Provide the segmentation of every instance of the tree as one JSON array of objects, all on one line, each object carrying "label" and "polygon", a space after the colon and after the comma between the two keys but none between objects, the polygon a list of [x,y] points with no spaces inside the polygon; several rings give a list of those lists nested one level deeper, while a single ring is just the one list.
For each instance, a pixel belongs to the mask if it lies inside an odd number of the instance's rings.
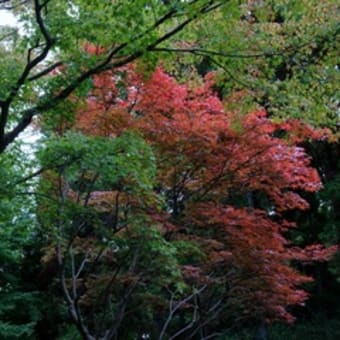
[{"label": "tree", "polygon": [[326,126],[337,132],[338,114],[337,85],[339,81],[339,70],[337,64],[337,52],[339,48],[339,16],[336,1],[284,1],[244,1],[231,9],[222,7],[201,21],[193,24],[190,37],[186,39],[185,33],[178,39],[161,47],[160,50],[176,53],[176,62],[189,69],[194,62],[201,75],[213,70],[218,70],[217,84],[223,96],[232,98],[238,92],[237,109],[245,112],[263,107],[273,119],[299,118],[315,126]]},{"label": "tree", "polygon": [[[294,320],[288,309],[292,305],[302,305],[308,295],[297,287],[311,279],[289,266],[292,261],[325,261],[335,252],[334,246],[326,249],[319,245],[312,245],[302,248],[295,246],[284,237],[285,233],[296,225],[283,217],[286,211],[308,209],[308,204],[298,191],[316,192],[321,185],[317,172],[310,165],[310,161],[303,148],[295,145],[306,138],[320,139],[327,138],[327,130],[315,130],[298,120],[290,120],[281,124],[271,122],[262,110],[242,116],[224,110],[223,104],[213,91],[214,79],[210,73],[200,86],[191,88],[178,82],[158,67],[147,80],[137,72],[135,66],[129,65],[112,74],[109,70],[93,78],[94,88],[76,114],[74,125],[68,128],[93,137],[69,137],[68,133],[57,144],[53,152],[46,151],[47,157],[58,155],[57,159],[69,164],[59,174],[59,208],[51,215],[53,220],[63,220],[61,240],[66,240],[70,248],[63,249],[62,254],[79,248],[78,243],[85,245],[78,267],[82,270],[89,256],[85,249],[93,249],[93,236],[97,240],[103,237],[116,243],[115,235],[128,235],[128,243],[135,239],[129,230],[134,230],[133,219],[125,223],[120,211],[126,211],[126,194],[132,194],[133,207],[142,214],[142,225],[150,222],[161,231],[159,241],[167,242],[171,248],[177,243],[183,246],[182,252],[177,249],[177,263],[173,270],[177,279],[168,283],[168,289],[177,281],[200,292],[187,299],[187,309],[179,302],[180,308],[175,310],[180,317],[179,321],[171,311],[169,320],[164,309],[159,312],[165,331],[158,333],[161,339],[166,333],[170,338],[184,333],[190,338],[201,332],[213,332],[223,330],[223,322],[238,322],[248,320],[263,322],[282,320],[290,322]],[[159,194],[164,200],[163,211],[147,198],[137,199],[139,179],[133,179],[136,174],[153,173],[134,162],[134,154],[146,155],[142,145],[133,147],[136,136],[123,145],[132,147],[131,151],[117,152],[117,145],[129,131],[138,131],[152,147],[157,167],[157,177],[149,187],[150,193]],[[62,273],[71,265],[70,279],[78,290],[78,276],[72,273],[75,260],[62,255],[59,263]],[[92,207],[101,214],[100,227],[94,227],[95,217],[88,217]],[[191,243],[202,250],[202,254],[186,251]],[[152,261],[141,256],[139,267],[147,262],[153,267]],[[114,168],[114,182],[104,180]],[[107,230],[114,221],[114,234],[110,237]],[[72,311],[76,296],[67,298]],[[69,289],[66,278],[61,277],[65,292]],[[120,322],[124,322],[124,312],[116,311]],[[85,209],[80,219],[74,213],[79,209]],[[151,227],[145,226],[141,235],[147,235]],[[97,282],[93,294],[98,295],[100,290]],[[145,278],[139,275],[136,284],[141,284]],[[61,203],[63,207],[62,215],[57,215]],[[117,259],[121,251],[119,247],[113,259]],[[119,285],[118,275],[112,285]],[[86,296],[91,291],[88,286],[84,291]],[[174,296],[167,302],[172,306]],[[139,249],[138,242],[131,249]],[[166,300],[163,291],[159,296]],[[65,150],[70,150],[66,160]],[[110,320],[116,332],[116,324]],[[68,198],[71,189],[75,192]],[[137,297],[131,295],[131,302]]]},{"label": "tree", "polygon": [[[189,90],[158,69],[145,84],[132,86],[136,96],[133,109],[142,116],[137,123],[147,138],[154,143],[159,155],[160,185],[165,192],[174,219],[190,233],[195,234],[194,228],[208,228],[207,233],[202,232],[203,242],[212,237],[213,241],[221,242],[224,246],[220,249],[221,257],[215,248],[211,257],[223,262],[225,256],[226,264],[230,264],[232,253],[236,262],[240,261],[241,271],[258,273],[261,283],[257,287],[261,292],[261,285],[265,289],[266,273],[257,268],[262,261],[271,278],[276,270],[281,274],[276,293],[274,288],[270,282],[270,293],[274,300],[260,297],[256,304],[250,300],[248,305],[259,307],[265,315],[261,318],[281,317],[289,319],[289,315],[284,312],[284,303],[302,303],[306,296],[297,294],[295,284],[303,282],[304,278],[285,267],[289,257],[294,258],[307,259],[313,252],[311,247],[306,254],[301,250],[292,248],[281,235],[290,225],[280,217],[284,211],[298,209],[308,209],[308,203],[295,192],[300,189],[311,193],[321,188],[317,172],[308,165],[310,161],[302,148],[292,145],[306,137],[318,139],[325,138],[326,131],[316,131],[298,121],[289,121],[284,124],[276,124],[269,121],[263,112],[256,112],[240,118],[224,111],[221,101],[210,91],[211,80],[200,87]],[[286,140],[274,136],[279,130],[287,132]],[[286,294],[279,303],[281,286]],[[249,247],[258,249],[253,259]],[[274,222],[267,218],[268,214],[276,215]],[[326,255],[319,252],[319,259],[327,259]],[[258,224],[263,224],[263,235],[258,228]],[[266,307],[261,306],[261,301],[270,302]],[[257,269],[244,269],[253,264]],[[315,247],[315,260],[319,247]],[[271,266],[267,255],[274,262]],[[282,309],[282,314],[273,311]],[[256,198],[262,202],[253,202]],[[217,235],[213,237],[215,228]],[[253,317],[257,312],[250,313]],[[264,248],[262,253],[261,244]]]},{"label": "tree", "polygon": [[[54,170],[47,175],[45,183],[48,187],[40,189],[45,193],[39,200],[39,217],[43,231],[49,240],[43,259],[45,270],[55,264],[64,297],[75,325],[84,339],[100,338],[111,339],[122,333],[121,326],[127,315],[134,318],[139,311],[138,305],[145,299],[158,299],[162,302],[161,292],[168,285],[180,285],[181,279],[176,257],[178,249],[162,238],[153,218],[152,211],[157,204],[157,198],[152,190],[155,170],[152,151],[137,134],[127,133],[111,140],[100,137],[92,137],[69,133],[64,136],[49,141],[40,156],[43,164]],[[152,302],[143,302],[143,312],[151,308]],[[151,323],[154,312],[150,311],[150,315],[142,317]],[[130,331],[141,333],[143,324]]]},{"label": "tree", "polygon": [[[132,3],[121,1],[0,1],[0,9],[9,8],[21,21],[22,29],[1,28],[0,159],[2,176],[0,181],[1,233],[0,255],[6,275],[0,274],[2,333],[9,338],[15,333],[30,336],[47,320],[37,299],[36,287],[61,302],[59,284],[73,323],[83,338],[137,337],[149,333],[153,338],[211,337],[240,322],[292,321],[291,306],[304,303],[308,295],[297,287],[311,279],[295,270],[311,273],[310,260],[327,260],[335,249],[315,245],[321,239],[330,246],[336,240],[337,198],[327,181],[337,184],[335,156],[308,158],[306,151],[336,150],[328,131],[314,129],[305,121],[336,130],[337,48],[338,22],[334,1],[318,2],[288,0],[267,3],[260,1],[140,1]],[[25,162],[17,145],[18,135],[31,124],[36,119],[46,138],[40,140],[39,163]],[[38,256],[43,251],[38,285],[33,278],[38,270],[26,254]],[[33,309],[14,313],[21,298],[31,302]],[[320,180],[313,166],[317,167],[326,188],[319,196]],[[41,338],[56,336],[56,331],[39,334]],[[330,225],[331,231],[319,227],[317,221]],[[309,204],[313,209],[311,215],[305,212]],[[129,320],[137,325],[128,331]],[[333,261],[335,276],[339,266]],[[57,308],[66,309],[62,301]],[[57,320],[54,327],[61,329]]]},{"label": "tree", "polygon": [[[4,151],[31,122],[33,118],[58,107],[71,94],[77,89],[88,88],[91,76],[107,69],[115,69],[149,53],[156,47],[176,34],[192,22],[221,6],[229,1],[205,1],[201,0],[189,2],[175,1],[168,4],[157,1],[139,1],[138,4],[124,1],[88,1],[84,0],[66,1],[45,1],[35,0],[22,2],[8,1],[0,3],[0,11],[9,8],[14,12],[22,23],[24,32],[16,45],[12,46],[11,51],[14,55],[26,55],[19,60],[11,59],[11,67],[7,67],[5,62],[1,67],[1,78],[6,80],[2,86],[0,98],[1,115],[0,120],[0,152]],[[89,42],[104,53],[88,55],[83,53],[83,47]],[[3,36],[1,41],[12,40],[15,32]],[[62,66],[65,72],[58,72]],[[106,33],[111,30],[113,37]],[[52,72],[55,77],[47,77]],[[62,24],[63,30],[59,30]]]},{"label": "tree", "polygon": [[10,153],[0,155],[0,250],[0,338],[5,339],[17,339],[21,337],[30,338],[34,333],[34,328],[42,317],[39,306],[42,298],[33,280],[28,278],[34,271],[36,266],[27,255],[32,248],[39,247],[39,240],[34,236],[36,226],[33,217],[35,210],[34,198],[29,193],[32,182],[22,183],[20,181],[30,168],[32,161],[27,157],[23,157],[20,145],[16,143],[10,146]]},{"label": "tree", "polygon": [[[2,35],[2,43],[15,58],[10,58],[11,68],[4,62],[0,71],[3,81],[0,100],[1,107],[0,144],[2,151],[30,124],[33,118],[59,107],[61,111],[64,100],[76,90],[80,92],[89,88],[91,76],[106,69],[114,69],[137,59],[143,58],[153,65],[159,57],[173,52],[194,55],[201,71],[216,68],[223,70],[222,74],[224,93],[229,94],[231,89],[240,90],[245,89],[245,102],[253,106],[254,101],[265,107],[270,114],[284,118],[287,113],[299,117],[304,111],[304,118],[311,122],[333,126],[337,119],[334,113],[337,104],[335,94],[338,74],[336,64],[338,21],[333,0],[325,3],[307,1],[303,3],[295,1],[270,3],[258,2],[210,1],[142,1],[132,4],[120,1],[38,1],[5,1],[0,4],[0,10],[8,9],[14,13],[21,22],[23,33],[13,30]],[[103,52],[89,56],[83,53],[83,47],[89,42]],[[319,97],[315,91],[323,88],[323,95]],[[234,69],[238,70],[239,79],[234,76]],[[17,41],[9,49],[8,42]],[[56,75],[52,78],[47,76],[52,72]],[[107,34],[111,29],[115,36]],[[191,24],[190,31],[184,29]],[[65,72],[58,72],[62,67]]]}]

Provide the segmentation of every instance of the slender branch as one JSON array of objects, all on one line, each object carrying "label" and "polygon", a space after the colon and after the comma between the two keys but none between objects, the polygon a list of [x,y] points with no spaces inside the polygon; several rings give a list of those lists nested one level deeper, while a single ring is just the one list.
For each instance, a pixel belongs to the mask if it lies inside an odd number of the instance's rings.
[{"label": "slender branch", "polygon": [[41,5],[38,0],[34,0],[35,19],[39,27],[40,31],[43,36],[45,41],[45,45],[41,53],[31,60],[31,54],[33,50],[37,45],[28,49],[27,58],[27,63],[23,71],[16,84],[11,91],[5,102],[8,106],[17,94],[20,89],[24,84],[28,76],[32,69],[45,59],[48,53],[56,41],[51,37],[45,25],[44,21],[42,17],[42,10],[47,4],[50,0],[46,1]]},{"label": "slender branch", "polygon": [[171,296],[169,304],[169,311],[168,316],[163,326],[159,336],[157,340],[162,340],[164,337],[168,327],[173,318],[174,314],[178,311],[177,310],[183,306],[202,292],[207,288],[207,285],[203,285],[202,287],[197,290],[196,290],[191,294],[185,298],[175,304],[174,303],[174,296],[175,296],[174,292],[171,292]]},{"label": "slender branch", "polygon": [[[152,51],[156,52],[179,53],[183,53],[192,54],[200,56],[218,56],[228,58],[246,59],[263,58],[267,58],[277,56],[281,56],[292,52],[293,48],[288,48],[282,51],[274,52],[270,52],[246,53],[247,54],[234,52],[233,53],[221,52],[213,50],[209,50],[200,48],[181,48],[159,47],[155,47]],[[295,49],[300,49],[300,46],[297,48]]]},{"label": "slender branch", "polygon": [[198,316],[197,317],[198,312],[197,295],[195,295],[194,297],[194,301],[195,303],[192,318],[190,322],[185,326],[179,330],[173,335],[168,339],[171,340],[172,340],[176,338],[180,335],[188,330],[193,327],[193,326],[197,320]]},{"label": "slender branch", "polygon": [[236,78],[232,72],[224,65],[219,62],[211,56],[209,56],[207,55],[210,61],[218,67],[224,70],[229,77],[237,83],[238,83],[243,86],[249,89],[253,89],[253,86],[250,84],[248,84]]},{"label": "slender branch", "polygon": [[81,159],[80,157],[73,157],[73,158],[63,163],[48,167],[43,167],[40,169],[18,180],[13,184],[16,185],[17,185],[28,181],[39,175],[40,175],[46,171],[53,169],[60,169],[66,166],[70,165],[75,162]]},{"label": "slender branch", "polygon": [[120,192],[118,191],[115,198],[114,209],[113,214],[112,229],[116,231],[117,231],[118,227],[118,222],[119,206],[119,202]]},{"label": "slender branch", "polygon": [[63,62],[59,61],[47,67],[41,71],[36,74],[35,74],[28,78],[29,81],[34,81],[44,76],[49,74],[55,69],[58,67],[63,65]]},{"label": "slender branch", "polygon": [[198,326],[188,337],[188,339],[192,339],[197,333],[197,332],[201,330],[213,320],[218,317],[218,316],[221,312],[227,308],[226,304],[221,306],[221,305],[224,299],[222,297],[215,305],[208,309],[210,310],[206,313],[208,317],[202,320]]},{"label": "slender branch", "polygon": [[24,191],[19,191],[15,192],[15,195],[23,195],[32,196],[41,197],[54,202],[59,202],[58,200],[54,198],[50,195],[44,194],[38,192]]},{"label": "slender branch", "polygon": [[75,278],[78,279],[83,270],[84,270],[85,266],[89,261],[89,252],[86,252],[85,256],[83,260],[78,268],[76,275],[75,273]]},{"label": "slender branch", "polygon": [[[111,328],[106,331],[104,339],[108,340],[113,339],[116,334],[125,314],[125,312],[129,299],[135,288],[137,286],[138,280],[135,280],[128,288],[126,292],[123,295],[118,305],[117,311],[117,315],[113,322]],[[137,265],[137,263],[139,256],[139,248],[137,248],[134,252],[133,256],[128,272],[134,273]]]},{"label": "slender branch", "polygon": [[64,259],[67,253],[71,251],[72,242],[66,247],[66,251],[63,251],[60,239],[61,239],[61,229],[63,225],[62,218],[64,212],[64,208],[68,187],[64,185],[62,180],[63,174],[63,169],[61,169],[58,181],[59,196],[61,199],[61,203],[59,208],[57,221],[58,225],[58,236],[56,250],[62,291],[69,309],[70,315],[72,319],[79,331],[82,335],[84,339],[89,340],[94,340],[89,331],[83,320],[78,306],[78,302],[75,284],[74,257],[73,259],[71,255],[72,277],[72,286],[73,298],[66,283],[65,268],[66,264]]},{"label": "slender branch", "polygon": [[73,300],[76,301],[78,297],[77,295],[76,278],[75,265],[75,261],[73,251],[72,245],[69,250],[69,254],[71,259],[71,272],[72,288]]},{"label": "slender branch", "polygon": [[[127,64],[135,60],[147,52],[150,52],[163,42],[175,35],[200,16],[208,13],[223,5],[223,1],[218,2],[210,1],[207,5],[203,6],[194,14],[144,48],[138,50],[126,57],[119,56],[119,59],[112,63],[113,58],[123,49],[129,45],[135,44],[136,40],[141,40],[148,34],[159,27],[176,14],[173,9],[156,21],[152,27],[133,39],[118,46],[109,51],[106,58],[93,67],[84,72],[74,79],[70,84],[60,91],[53,98],[42,98],[39,104],[22,112],[21,119],[14,128],[1,138],[0,134],[0,153],[4,151],[9,144],[14,141],[17,136],[31,123],[33,117],[44,111],[54,108],[62,101],[68,97],[71,93],[85,81],[95,74],[110,69],[118,68]],[[42,53],[33,60],[26,68],[23,74],[20,78],[15,88],[10,95],[11,101],[25,81],[31,69],[45,57],[52,46],[54,41],[48,34],[40,14],[41,8],[37,0],[35,0],[37,21],[42,33],[46,40],[46,46]],[[3,123],[3,134],[7,119],[8,111],[5,111],[6,118]]]},{"label": "slender branch", "polygon": [[220,332],[216,332],[211,334],[207,336],[206,335],[203,339],[202,337],[202,340],[206,340],[214,338],[220,336],[224,335],[226,333]]},{"label": "slender branch", "polygon": [[20,132],[30,124],[34,114],[35,110],[24,115],[18,125],[14,129],[14,137],[10,134],[5,134],[5,130],[8,122],[9,110],[10,105],[18,93],[21,88],[25,83],[31,71],[35,67],[46,58],[55,41],[49,34],[43,20],[41,11],[47,4],[50,0],[45,1],[43,5],[39,4],[39,0],[34,0],[34,4],[35,18],[41,33],[43,35],[45,42],[45,46],[41,52],[35,58],[31,59],[31,55],[33,50],[37,45],[28,49],[26,66],[15,84],[9,93],[6,99],[1,102],[0,129],[0,153],[4,151],[8,144],[12,142]]},{"label": "slender branch", "polygon": [[97,301],[103,300],[103,308],[101,320],[99,322],[99,329],[103,329],[103,326],[105,319],[106,316],[107,318],[106,311],[110,305],[110,297],[109,293],[112,286],[114,284],[117,277],[121,269],[121,265],[117,265],[117,266],[112,274],[110,279],[105,288],[98,298]]}]

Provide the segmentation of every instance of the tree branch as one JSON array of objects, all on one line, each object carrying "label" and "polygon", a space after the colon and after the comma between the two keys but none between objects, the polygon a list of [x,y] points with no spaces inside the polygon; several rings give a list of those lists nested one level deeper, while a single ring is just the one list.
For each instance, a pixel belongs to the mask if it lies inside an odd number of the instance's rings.
[{"label": "tree branch", "polygon": [[[150,52],[163,42],[175,35],[200,16],[208,13],[223,5],[227,1],[209,1],[209,3],[201,7],[197,12],[151,43],[143,48],[125,57],[120,55],[118,61],[111,62],[118,53],[126,47],[136,43],[136,40],[141,40],[152,31],[156,29],[169,20],[176,14],[176,10],[171,10],[160,18],[148,29],[138,36],[110,50],[105,58],[93,67],[82,73],[77,77],[67,86],[51,98],[42,98],[36,106],[23,111],[20,120],[12,130],[5,134],[4,133],[7,121],[8,111],[4,110],[2,125],[0,121],[0,131],[2,126],[3,137],[0,133],[0,153],[4,151],[9,144],[13,142],[16,138],[31,122],[34,116],[51,109],[57,106],[60,102],[64,100],[77,88],[85,81],[94,75],[106,70],[111,69],[118,68],[131,62],[148,52]],[[26,67],[22,75],[7,100],[7,110],[10,103],[14,98],[25,81],[31,70],[41,61],[45,58],[48,52],[55,42],[49,35],[41,16],[41,12],[42,6],[46,6],[48,0],[41,6],[37,0],[35,0],[36,16],[36,20],[46,41],[46,45],[42,53],[30,62]],[[32,77],[36,79],[37,75]]]},{"label": "tree branch", "polygon": [[[157,340],[162,340],[164,337],[168,327],[173,318],[174,314],[178,311],[177,310],[183,306],[202,292],[207,288],[207,285],[203,285],[202,287],[197,290],[196,290],[191,294],[185,298],[175,304],[174,303],[174,296],[175,296],[174,292],[171,292],[171,295],[169,303],[169,311],[168,316],[163,326],[159,336]],[[177,333],[178,333],[178,335],[182,333],[182,331],[181,330],[175,333],[175,335],[171,337],[172,340]]]},{"label": "tree branch", "polygon": [[28,49],[27,54],[27,62],[22,73],[21,74],[16,83],[10,91],[6,99],[1,102],[0,131],[0,153],[4,151],[8,144],[12,142],[16,136],[30,124],[36,110],[34,109],[30,111],[28,110],[19,123],[12,131],[13,132],[5,135],[5,130],[7,125],[10,105],[18,93],[21,88],[25,83],[31,71],[35,67],[46,58],[55,41],[49,34],[43,20],[41,11],[47,4],[49,0],[46,1],[41,5],[38,0],[34,0],[34,4],[35,18],[41,33],[43,35],[45,42],[45,46],[41,52],[35,58],[31,59],[32,50],[37,47],[37,45]]},{"label": "tree branch", "polygon": [[29,81],[34,81],[50,73],[55,69],[58,67],[63,65],[63,62],[59,61],[47,67],[41,71],[36,74],[35,74],[28,78]]}]

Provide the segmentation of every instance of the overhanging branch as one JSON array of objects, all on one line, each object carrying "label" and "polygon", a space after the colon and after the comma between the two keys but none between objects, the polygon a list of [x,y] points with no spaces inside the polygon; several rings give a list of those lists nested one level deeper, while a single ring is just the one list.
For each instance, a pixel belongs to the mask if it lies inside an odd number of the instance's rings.
[{"label": "overhanging branch", "polygon": [[[85,81],[94,75],[106,70],[121,67],[135,60],[146,53],[153,51],[163,42],[175,35],[200,16],[207,14],[221,6],[228,1],[209,1],[196,10],[192,15],[158,38],[145,47],[138,50],[127,56],[123,57],[118,54],[125,48],[136,43],[136,40],[141,40],[146,36],[161,26],[176,15],[176,11],[172,9],[161,17],[148,29],[136,37],[109,50],[105,58],[99,62],[93,67],[82,73],[51,98],[42,98],[36,106],[23,111],[20,120],[14,128],[5,134],[5,129],[9,111],[8,109],[10,104],[16,96],[26,80],[35,80],[50,72],[48,68],[33,76],[28,78],[30,72],[37,64],[44,60],[54,43],[54,39],[49,34],[45,26],[41,15],[41,11],[47,4],[50,0],[45,1],[42,5],[38,0],[34,0],[35,5],[36,21],[45,40],[45,46],[42,52],[35,58],[28,62],[21,76],[6,101],[6,105],[7,110],[3,110],[2,117],[2,123],[0,120],[0,129],[2,126],[2,137],[0,133],[0,153],[4,151],[9,144],[13,142],[16,138],[31,122],[34,116],[38,115],[55,107],[64,100],[77,88]],[[188,6],[196,4],[195,0]],[[114,62],[111,61],[116,57],[118,59]],[[55,69],[55,64],[50,68]]]}]

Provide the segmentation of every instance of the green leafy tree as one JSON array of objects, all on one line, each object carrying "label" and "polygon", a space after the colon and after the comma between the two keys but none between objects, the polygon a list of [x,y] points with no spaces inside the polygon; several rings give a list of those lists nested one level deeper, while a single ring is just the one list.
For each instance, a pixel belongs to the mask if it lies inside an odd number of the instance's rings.
[{"label": "green leafy tree", "polygon": [[[219,89],[222,97],[229,99],[234,99],[238,110],[244,113],[255,107],[264,107],[273,119],[298,118],[317,126],[327,126],[336,132],[339,119],[338,105],[340,100],[338,87],[339,79],[338,55],[339,45],[339,13],[337,1],[280,0],[278,1],[241,1],[233,7],[222,7],[201,21],[194,23],[189,35],[185,32],[181,32],[181,39],[172,39],[157,50],[176,53],[176,61],[181,64],[185,75],[192,70],[191,64],[195,63],[199,72],[204,74],[212,70],[219,70]],[[176,72],[176,66],[169,66],[170,72]]]},{"label": "green leafy tree", "polygon": [[[3,80],[0,95],[0,152],[3,152],[32,121],[36,117],[50,110],[54,109],[76,90],[80,92],[90,86],[92,76],[107,69],[115,69],[143,56],[147,57],[150,53],[155,52],[155,48],[182,30],[188,25],[228,2],[215,0],[211,1],[197,0],[188,2],[178,1],[169,2],[140,0],[135,2],[125,1],[92,1],[84,0],[62,1],[47,1],[36,0],[32,1],[4,1],[0,3],[0,10],[9,9],[15,14],[22,27],[23,32],[11,49],[12,56],[22,56],[17,59],[5,58],[0,68],[0,75]],[[14,40],[14,34],[4,34],[1,40],[4,45],[8,39]],[[85,54],[87,48],[99,53]],[[50,77],[51,72],[55,77]]]},{"label": "green leafy tree", "polygon": [[[118,336],[128,337],[141,335],[144,331],[153,332],[150,328],[156,317],[156,310],[165,306],[167,289],[180,287],[182,282],[178,260],[178,248],[163,238],[156,216],[158,208],[162,203],[153,190],[155,178],[155,162],[153,152],[138,134],[130,132],[115,138],[93,137],[67,131],[65,135],[50,139],[39,154],[41,165],[50,169],[41,183],[38,214],[41,225],[41,230],[48,238],[48,243],[44,250],[42,261],[44,271],[50,274],[50,282],[56,281],[61,285],[61,289],[73,323],[84,339],[111,339]],[[136,321],[136,326],[128,331],[122,325],[128,315]],[[51,272],[48,268],[55,266],[56,270]]]},{"label": "green leafy tree", "polygon": [[31,264],[28,258],[29,250],[33,247],[39,246],[37,240],[34,239],[35,225],[34,213],[35,209],[34,200],[30,194],[33,183],[25,183],[19,182],[27,172],[27,168],[31,161],[23,157],[21,148],[15,142],[10,149],[10,154],[1,154],[0,159],[0,237],[0,338],[5,339],[32,338],[36,324],[42,317],[39,305],[41,297],[33,280],[28,274],[33,272],[35,266],[25,267]]}]

